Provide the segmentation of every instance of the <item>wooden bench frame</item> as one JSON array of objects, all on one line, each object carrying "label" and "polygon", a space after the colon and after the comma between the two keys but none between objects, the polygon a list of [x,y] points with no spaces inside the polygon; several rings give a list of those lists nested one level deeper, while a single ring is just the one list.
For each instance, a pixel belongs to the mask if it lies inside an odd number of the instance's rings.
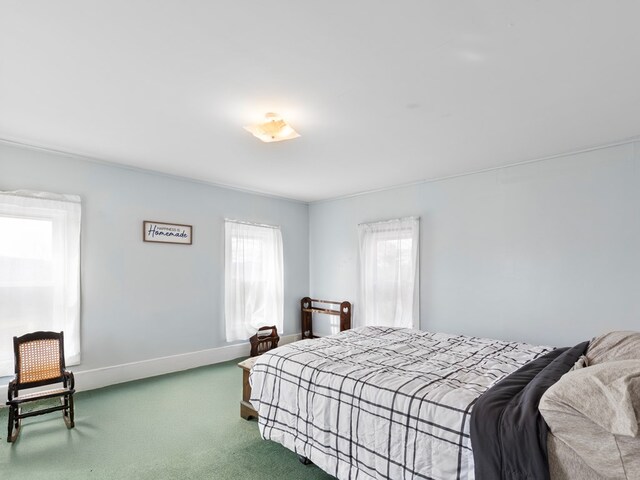
[{"label": "wooden bench frame", "polygon": [[258,357],[251,357],[237,364],[243,371],[243,392],[242,399],[240,403],[240,415],[242,419],[249,420],[252,418],[258,418],[258,413],[253,407],[250,402],[251,392],[251,387],[249,381],[250,372],[254,365]]}]

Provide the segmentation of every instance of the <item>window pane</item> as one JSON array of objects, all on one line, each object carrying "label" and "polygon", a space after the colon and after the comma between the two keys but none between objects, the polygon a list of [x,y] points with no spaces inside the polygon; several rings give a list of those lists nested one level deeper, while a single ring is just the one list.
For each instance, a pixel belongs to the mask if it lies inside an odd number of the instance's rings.
[{"label": "window pane", "polygon": [[13,217],[0,217],[0,255],[1,257],[46,260],[51,260],[52,252],[52,222],[49,220]]},{"label": "window pane", "polygon": [[39,330],[65,331],[65,352],[68,365],[78,364],[80,358],[79,317],[80,312],[79,279],[81,206],[79,197],[50,194],[43,192],[0,192],[0,376],[7,375],[13,371],[13,358],[12,337]]},{"label": "window pane", "polygon": [[419,227],[418,219],[410,218],[372,224],[359,225],[359,232],[361,263],[361,285],[362,319],[356,321],[362,325],[375,325],[405,327],[418,327],[417,293],[417,258]]},{"label": "window pane", "polygon": [[275,325],[282,333],[283,309],[283,276],[282,237],[279,229],[227,221],[225,225],[226,250],[225,265],[225,314],[226,336],[228,341],[247,340],[260,326]]}]

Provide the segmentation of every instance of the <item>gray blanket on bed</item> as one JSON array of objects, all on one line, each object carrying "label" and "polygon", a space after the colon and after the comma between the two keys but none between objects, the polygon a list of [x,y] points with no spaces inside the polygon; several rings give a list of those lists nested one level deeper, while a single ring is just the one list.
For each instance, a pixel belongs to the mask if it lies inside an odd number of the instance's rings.
[{"label": "gray blanket on bed", "polygon": [[561,378],[585,352],[589,342],[584,342],[573,347],[557,349],[529,363],[497,384],[478,399],[471,417],[471,438],[475,462],[476,480],[549,480],[549,467],[546,447],[548,428],[538,409],[539,402],[545,391]]}]

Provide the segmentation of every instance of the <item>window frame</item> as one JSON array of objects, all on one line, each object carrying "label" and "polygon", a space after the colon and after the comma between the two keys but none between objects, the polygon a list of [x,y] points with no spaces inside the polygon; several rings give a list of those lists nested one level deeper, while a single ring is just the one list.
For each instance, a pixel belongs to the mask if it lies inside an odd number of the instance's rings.
[{"label": "window frame", "polygon": [[[360,313],[355,321],[359,325],[377,325],[418,329],[420,325],[419,314],[419,298],[420,294],[419,273],[419,217],[406,217],[379,222],[358,224],[360,272]],[[392,281],[388,271],[392,270],[396,278]],[[412,243],[402,248],[407,239]],[[394,252],[394,243],[400,245]],[[392,264],[384,267],[383,262]]]},{"label": "window frame", "polygon": [[[225,219],[225,335],[227,342],[246,340],[256,332],[259,327],[275,325],[279,332],[283,332],[283,321],[284,295],[283,291],[284,277],[283,245],[280,227]],[[250,266],[245,258],[251,255]],[[249,252],[247,245],[255,244]]]},{"label": "window frame", "polygon": [[[0,376],[13,374],[13,362],[12,337],[39,330],[65,331],[65,360],[68,365],[78,365],[81,359],[80,330],[80,254],[81,204],[79,196],[51,194],[46,192],[15,191],[13,192],[0,192],[0,217],[51,222],[51,255],[48,261],[51,274],[46,282],[26,281],[22,283],[0,280],[0,289],[28,288],[43,288],[51,290],[51,309],[47,305],[47,301],[39,303],[32,295],[31,300],[21,300],[21,297],[9,292],[7,298],[15,299],[13,306],[18,313],[14,318],[19,323],[12,327],[5,324],[0,330]],[[13,268],[20,268],[20,257],[12,257],[17,260],[5,273],[6,277],[14,276]],[[34,321],[33,308],[42,310],[36,317],[40,321]],[[9,267],[11,257],[6,255]],[[28,257],[21,260],[28,262]]]}]

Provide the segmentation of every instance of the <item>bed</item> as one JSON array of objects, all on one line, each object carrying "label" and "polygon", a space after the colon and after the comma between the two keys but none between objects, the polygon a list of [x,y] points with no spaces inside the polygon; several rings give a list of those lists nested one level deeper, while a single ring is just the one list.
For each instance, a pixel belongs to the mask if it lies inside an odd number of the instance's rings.
[{"label": "bed", "polygon": [[258,409],[260,434],[285,446],[339,479],[474,479],[597,480],[610,479],[633,480],[640,478],[640,332],[613,331],[572,347],[554,348],[480,338],[440,334],[404,329],[369,327],[344,332],[336,336],[294,343],[271,351],[257,359],[250,378],[253,388],[250,401]]},{"label": "bed", "polygon": [[258,412],[260,432],[263,438],[280,443],[339,479],[474,479],[474,457],[471,444],[470,427],[472,410],[479,397],[502,379],[535,360],[549,355],[552,348],[523,343],[385,327],[364,327],[349,330],[333,336],[297,342],[268,352],[257,360],[251,372],[251,402]]}]

